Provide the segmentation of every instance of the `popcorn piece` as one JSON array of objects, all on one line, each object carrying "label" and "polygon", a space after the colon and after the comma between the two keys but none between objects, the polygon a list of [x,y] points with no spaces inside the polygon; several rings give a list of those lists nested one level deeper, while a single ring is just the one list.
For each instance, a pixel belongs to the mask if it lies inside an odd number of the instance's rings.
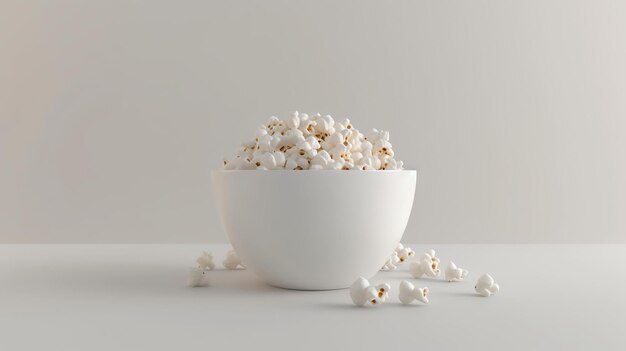
[{"label": "popcorn piece", "polygon": [[386,271],[388,271],[395,270],[400,261],[396,251],[395,253],[395,250],[389,259],[388,259],[381,269],[381,270]]},{"label": "popcorn piece", "polygon": [[441,271],[438,269],[439,259],[435,255],[435,251],[431,249],[421,255],[418,262],[412,262],[409,268],[409,272],[413,277],[418,278],[424,275],[430,277],[437,277]]},{"label": "popcorn piece", "polygon": [[468,271],[464,269],[460,268],[457,267],[454,263],[455,262],[450,261],[445,271],[445,279],[449,281],[449,282],[456,281],[461,281],[468,275]]},{"label": "popcorn piece", "polygon": [[391,289],[390,285],[386,283],[383,283],[376,286],[377,294],[377,296],[381,303],[385,302],[385,301],[388,297],[390,289]]},{"label": "popcorn piece", "polygon": [[405,280],[400,283],[399,290],[399,300],[404,304],[409,304],[416,300],[421,302],[427,304],[429,301],[427,297],[429,290],[427,287],[421,288],[417,288],[410,282]]},{"label": "popcorn piece", "polygon": [[215,268],[215,264],[213,262],[213,258],[212,254],[205,251],[204,250],[201,256],[197,258],[196,262],[198,263],[198,269],[203,270],[212,270]]},{"label": "popcorn piece", "polygon": [[208,272],[205,270],[198,268],[191,268],[188,273],[188,278],[187,280],[188,286],[193,287],[199,287],[208,286],[209,282],[208,276]]},{"label": "popcorn piece", "polygon": [[485,297],[488,297],[499,292],[499,286],[489,274],[483,274],[478,280],[475,286],[475,291],[479,294]]},{"label": "popcorn piece", "polygon": [[272,116],[256,131],[254,140],[244,142],[233,159],[223,161],[223,168],[227,170],[379,170],[394,170],[403,168],[402,161],[395,160],[388,132],[375,129],[367,133],[367,137],[361,133],[346,119],[342,122],[337,121],[330,115],[300,113],[296,111],[285,120]]},{"label": "popcorn piece", "polygon": [[240,266],[245,269],[245,267],[241,261],[241,260],[237,254],[234,250],[230,250],[227,254],[225,259],[222,262],[225,268],[233,270],[236,269]]},{"label": "popcorn piece", "polygon": [[352,285],[350,289],[350,296],[354,304],[358,306],[363,306],[368,303],[375,305],[384,302],[388,296],[389,286],[388,284],[381,284],[377,286],[371,286],[368,280],[360,276]]},{"label": "popcorn piece", "polygon": [[440,263],[440,259],[435,256],[435,251],[432,249],[430,249],[428,250],[420,256],[419,260],[425,260],[433,262]]},{"label": "popcorn piece", "polygon": [[410,248],[408,247],[404,247],[402,243],[399,243],[397,247],[396,248],[396,252],[400,262],[404,262],[408,260],[410,258],[408,257],[412,257],[415,255],[414,251]]}]

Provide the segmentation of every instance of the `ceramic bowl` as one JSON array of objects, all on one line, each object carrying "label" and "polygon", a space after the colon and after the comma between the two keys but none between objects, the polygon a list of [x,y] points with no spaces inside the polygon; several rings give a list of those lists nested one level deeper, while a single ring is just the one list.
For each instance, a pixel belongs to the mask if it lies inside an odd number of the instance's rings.
[{"label": "ceramic bowl", "polygon": [[221,220],[232,244],[246,266],[268,284],[283,288],[306,290],[322,290],[347,288],[360,276],[370,279],[387,260],[402,237],[410,215],[414,198],[417,172],[412,170],[392,171],[279,171],[220,170],[212,172],[213,189],[220,213]]}]

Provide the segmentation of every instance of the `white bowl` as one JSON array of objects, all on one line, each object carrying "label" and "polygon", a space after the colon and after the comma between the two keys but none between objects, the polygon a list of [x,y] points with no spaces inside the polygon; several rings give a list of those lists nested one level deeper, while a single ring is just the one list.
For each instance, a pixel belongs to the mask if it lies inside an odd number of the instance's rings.
[{"label": "white bowl", "polygon": [[271,285],[284,288],[307,290],[321,290],[345,288],[360,276],[370,279],[387,260],[402,237],[410,215],[415,193],[416,171],[409,170],[397,171],[237,171],[212,171],[213,188],[223,223],[231,243],[246,266]]}]

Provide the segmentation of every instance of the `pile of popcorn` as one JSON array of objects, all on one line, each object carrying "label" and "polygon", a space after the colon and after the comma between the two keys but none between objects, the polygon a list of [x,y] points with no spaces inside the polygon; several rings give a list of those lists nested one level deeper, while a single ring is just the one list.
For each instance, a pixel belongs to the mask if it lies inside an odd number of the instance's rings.
[{"label": "pile of popcorn", "polygon": [[285,121],[273,116],[258,129],[254,140],[244,142],[234,158],[222,161],[225,170],[389,170],[403,170],[403,162],[395,159],[389,137],[389,132],[375,129],[365,134],[360,133],[347,118],[342,122],[336,121],[329,115],[314,114],[310,115],[296,111]]}]

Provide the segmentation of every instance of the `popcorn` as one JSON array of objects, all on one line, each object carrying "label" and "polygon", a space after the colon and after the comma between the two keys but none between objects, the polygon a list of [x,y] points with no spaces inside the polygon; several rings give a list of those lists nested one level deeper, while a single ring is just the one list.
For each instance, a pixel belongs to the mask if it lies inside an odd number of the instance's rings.
[{"label": "popcorn", "polygon": [[408,260],[410,258],[408,257],[412,257],[415,255],[414,251],[410,248],[406,247],[401,243],[399,243],[396,248],[395,250],[400,262],[404,262]]},{"label": "popcorn", "polygon": [[420,256],[419,261],[424,260],[433,262],[440,263],[440,259],[435,256],[435,251],[432,249],[430,249],[428,250]]},{"label": "popcorn", "polygon": [[227,254],[225,259],[222,262],[225,268],[233,270],[236,269],[240,266],[245,269],[245,267],[241,261],[241,260],[237,254],[234,250],[230,250]]},{"label": "popcorn", "polygon": [[383,283],[376,286],[377,294],[377,295],[380,300],[380,302],[385,302],[385,301],[388,297],[390,289],[391,289],[389,284],[385,283]]},{"label": "popcorn", "polygon": [[449,282],[456,281],[461,281],[468,275],[468,271],[464,269],[459,268],[453,263],[455,262],[450,261],[445,271],[445,279],[449,281]]},{"label": "popcorn", "polygon": [[416,288],[413,284],[405,280],[400,283],[399,290],[399,300],[404,304],[409,304],[416,300],[421,302],[427,304],[429,301],[427,297],[429,290],[427,287],[421,288]]},{"label": "popcorn", "polygon": [[360,276],[352,285],[350,289],[350,296],[354,304],[358,306],[363,306],[369,302],[374,305],[384,302],[388,296],[390,288],[389,284],[380,284],[376,286],[371,286],[368,280]]},{"label": "popcorn", "polygon": [[296,111],[285,120],[272,116],[256,131],[254,140],[243,142],[233,159],[223,160],[223,168],[227,170],[385,170],[403,170],[403,161],[396,160],[389,138],[389,132],[373,129],[365,135],[360,133],[347,118],[342,122],[336,120],[330,115],[322,115],[318,113],[310,115]]},{"label": "popcorn", "polygon": [[414,256],[414,252],[411,248],[405,247],[402,243],[398,243],[394,251],[390,257],[385,263],[381,269],[381,270],[385,271],[394,270],[396,269],[398,265],[408,260],[409,258]]},{"label": "popcorn", "polygon": [[428,276],[433,278],[438,276],[440,272],[439,268],[438,270],[439,259],[435,257],[435,251],[431,249],[426,252],[420,256],[418,262],[412,262],[409,268],[409,271],[413,277],[418,278],[424,275]]},{"label": "popcorn", "polygon": [[394,251],[390,258],[386,261],[381,270],[386,271],[388,271],[395,270],[400,261],[396,251]]},{"label": "popcorn", "polygon": [[495,294],[499,292],[499,286],[489,274],[483,274],[478,280],[475,286],[475,291],[479,294],[485,297],[489,297],[490,295]]},{"label": "popcorn", "polygon": [[208,277],[208,273],[207,271],[200,268],[191,268],[188,274],[187,284],[191,287],[199,287],[208,286],[209,282]]},{"label": "popcorn", "polygon": [[212,270],[215,268],[215,264],[213,262],[213,255],[205,251],[204,250],[201,256],[197,258],[196,262],[198,263],[198,269],[205,270]]}]

